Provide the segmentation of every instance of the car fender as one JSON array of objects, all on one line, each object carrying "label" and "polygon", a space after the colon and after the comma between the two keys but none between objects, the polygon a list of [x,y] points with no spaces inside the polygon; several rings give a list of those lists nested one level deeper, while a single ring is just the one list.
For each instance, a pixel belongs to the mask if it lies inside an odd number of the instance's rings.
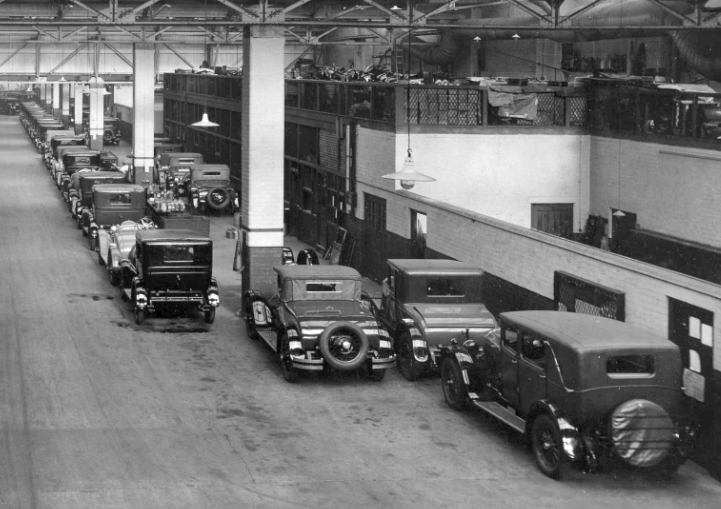
[{"label": "car fender", "polygon": [[562,449],[567,460],[576,461],[582,459],[585,451],[583,438],[581,432],[563,412],[555,405],[545,399],[534,402],[531,406],[529,416],[526,422],[526,434],[529,434],[534,418],[539,415],[544,414],[549,415],[556,423],[558,427],[562,442]]},{"label": "car fender", "polygon": [[109,245],[110,241],[109,236],[109,232],[105,230],[98,231],[98,244],[100,256],[101,256],[107,265],[108,260],[107,255],[109,249]]}]

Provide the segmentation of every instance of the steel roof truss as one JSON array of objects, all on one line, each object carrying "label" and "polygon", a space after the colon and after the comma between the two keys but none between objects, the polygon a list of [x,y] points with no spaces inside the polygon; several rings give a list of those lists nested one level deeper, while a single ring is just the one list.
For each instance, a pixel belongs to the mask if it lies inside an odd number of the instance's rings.
[{"label": "steel roof truss", "polygon": [[65,58],[57,65],[46,74],[51,75],[57,70],[62,67],[66,63],[74,57],[83,49],[89,45],[86,43],[82,43],[69,55]]},{"label": "steel roof truss", "polygon": [[658,0],[645,0],[657,6],[666,12],[672,15],[685,22],[695,25],[698,24],[690,18],[675,11]]},{"label": "steel roof truss", "polygon": [[137,7],[128,9],[119,13],[117,17],[118,20],[124,20],[133,16],[133,17],[138,13],[151,6],[161,1],[162,0],[149,0]]},{"label": "steel roof truss", "polygon": [[239,6],[235,4],[228,0],[215,0],[215,1],[224,5],[234,10],[239,13],[256,21],[260,19],[260,16],[256,13],[244,7]]},{"label": "steel roof truss", "polygon": [[128,58],[117,50],[112,44],[106,43],[105,42],[105,46],[111,50],[114,53],[132,69],[133,69],[133,62]]},{"label": "steel roof truss", "polygon": [[282,9],[272,12],[268,17],[268,21],[271,21],[280,17],[287,13],[292,11],[305,4],[312,0],[299,0],[294,3]]},{"label": "steel roof truss", "polygon": [[0,63],[0,67],[4,66],[4,65],[16,55],[23,49],[27,47],[27,43],[24,43],[14,51],[5,60]]},{"label": "steel roof truss", "polygon": [[78,6],[94,14],[98,17],[99,22],[103,17],[105,21],[113,21],[110,17],[103,13],[85,4],[79,0],[68,0],[73,4]]},{"label": "steel roof truss", "polygon": [[550,23],[552,20],[547,15],[540,13],[536,12],[535,10],[528,7],[517,0],[504,0],[513,5],[521,10],[542,21]]}]

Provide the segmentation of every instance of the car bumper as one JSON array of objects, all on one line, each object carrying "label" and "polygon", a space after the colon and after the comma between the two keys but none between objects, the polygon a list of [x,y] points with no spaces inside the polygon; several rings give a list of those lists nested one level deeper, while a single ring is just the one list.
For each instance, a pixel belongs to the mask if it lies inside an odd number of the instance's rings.
[{"label": "car bumper", "polygon": [[[296,369],[308,371],[321,371],[324,369],[325,361],[316,351],[307,351],[304,355],[290,354],[293,368]],[[396,361],[395,355],[391,355],[393,356],[380,358],[368,356],[368,361],[373,370],[389,369],[395,367]]]}]

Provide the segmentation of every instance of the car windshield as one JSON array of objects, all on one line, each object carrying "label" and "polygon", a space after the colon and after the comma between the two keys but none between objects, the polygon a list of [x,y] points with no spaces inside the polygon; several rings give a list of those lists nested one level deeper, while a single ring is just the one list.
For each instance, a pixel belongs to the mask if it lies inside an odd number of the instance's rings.
[{"label": "car windshield", "polygon": [[345,280],[341,279],[333,280],[320,279],[318,280],[309,279],[305,280],[290,280],[285,284],[283,299],[296,301],[303,300],[307,301],[312,300],[334,300],[338,301],[343,300],[353,300],[360,301],[361,285],[360,281],[354,280]]},{"label": "car windshield", "polygon": [[210,265],[212,261],[212,246],[205,244],[173,244],[169,245],[149,245],[147,249],[148,262],[151,266],[174,265],[186,265],[201,266]]}]

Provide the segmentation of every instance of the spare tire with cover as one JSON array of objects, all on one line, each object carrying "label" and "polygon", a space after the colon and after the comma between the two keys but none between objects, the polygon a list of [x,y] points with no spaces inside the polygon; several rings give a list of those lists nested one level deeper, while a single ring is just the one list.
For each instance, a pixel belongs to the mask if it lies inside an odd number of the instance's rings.
[{"label": "spare tire with cover", "polygon": [[672,419],[662,407],[651,401],[640,399],[632,399],[616,407],[612,414],[610,424],[610,432],[614,448],[619,457],[629,464],[638,467],[652,467],[659,464],[674,449],[675,435],[675,430]]}]

